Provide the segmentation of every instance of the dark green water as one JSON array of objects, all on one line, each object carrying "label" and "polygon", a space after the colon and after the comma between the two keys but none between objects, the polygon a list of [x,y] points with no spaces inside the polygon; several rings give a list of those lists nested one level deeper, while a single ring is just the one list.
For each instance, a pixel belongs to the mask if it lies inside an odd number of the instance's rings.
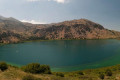
[{"label": "dark green water", "polygon": [[97,68],[102,67],[109,66],[117,64],[120,64],[120,40],[62,40],[58,40],[54,41],[47,41],[35,42],[31,42],[15,44],[1,45],[0,48],[0,61],[5,61],[11,64],[18,65],[23,65],[34,62],[37,62],[41,64],[47,64],[51,66],[52,67],[52,71],[72,71],[86,69]]}]

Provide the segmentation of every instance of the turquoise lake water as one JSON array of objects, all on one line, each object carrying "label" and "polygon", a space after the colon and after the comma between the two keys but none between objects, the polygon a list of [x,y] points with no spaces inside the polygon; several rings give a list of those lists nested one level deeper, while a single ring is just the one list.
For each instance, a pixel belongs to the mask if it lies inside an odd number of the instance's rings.
[{"label": "turquoise lake water", "polygon": [[0,48],[0,61],[5,61],[11,64],[18,65],[20,66],[28,64],[28,63],[37,62],[41,64],[47,64],[51,66],[53,72],[54,71],[73,71],[87,69],[91,69],[96,68],[109,66],[113,65],[120,64],[120,40],[109,39],[107,40],[56,40],[50,41],[32,42],[21,43],[15,44],[1,45]]}]

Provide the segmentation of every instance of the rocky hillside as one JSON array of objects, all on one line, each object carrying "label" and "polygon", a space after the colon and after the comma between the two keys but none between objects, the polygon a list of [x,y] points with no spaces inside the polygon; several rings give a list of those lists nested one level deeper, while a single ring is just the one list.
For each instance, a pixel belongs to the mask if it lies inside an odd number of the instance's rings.
[{"label": "rocky hillside", "polygon": [[120,32],[110,30],[106,29],[101,25],[85,19],[79,19],[81,20],[77,20],[67,21],[63,22],[50,25],[48,26],[50,27],[43,29],[45,28],[41,29],[36,29],[33,33],[38,37],[44,37],[46,39],[102,39],[111,38],[115,38],[120,37]]},{"label": "rocky hillside", "polygon": [[120,36],[120,32],[115,31],[106,29],[101,25],[93,22],[86,19],[75,20],[67,21],[62,22],[53,24],[38,24],[24,23],[11,17],[9,18],[7,18],[0,16],[0,43],[14,43],[26,40],[30,40],[43,39],[41,40],[50,39],[100,39],[115,38],[119,38]]},{"label": "rocky hillside", "polygon": [[32,25],[34,24],[20,22],[20,21],[13,18],[12,17],[8,18],[7,18],[0,16],[0,43],[14,43],[22,41],[27,40],[32,36],[34,36],[33,33],[34,30],[43,28],[45,26],[41,25]]}]

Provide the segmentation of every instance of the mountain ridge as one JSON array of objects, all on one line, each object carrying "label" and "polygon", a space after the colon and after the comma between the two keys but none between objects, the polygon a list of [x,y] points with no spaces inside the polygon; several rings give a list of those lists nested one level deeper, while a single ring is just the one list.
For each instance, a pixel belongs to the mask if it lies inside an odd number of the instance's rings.
[{"label": "mountain ridge", "polygon": [[111,39],[119,38],[120,36],[120,32],[111,30],[109,30],[105,28],[101,25],[92,21],[85,19],[71,20],[57,23],[47,24],[37,24],[25,23],[20,21],[16,19],[11,17],[9,18],[7,18],[0,16],[0,43],[15,43],[27,40],[46,40],[65,39],[106,39],[113,38]]}]

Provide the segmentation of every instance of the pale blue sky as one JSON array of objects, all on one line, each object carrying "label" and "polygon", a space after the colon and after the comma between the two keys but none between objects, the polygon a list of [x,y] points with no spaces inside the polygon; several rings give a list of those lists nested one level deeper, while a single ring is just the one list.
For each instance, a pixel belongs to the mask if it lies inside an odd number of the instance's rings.
[{"label": "pale blue sky", "polygon": [[120,0],[0,0],[0,15],[7,17],[13,17],[19,20],[29,21],[33,22],[50,23],[59,22],[67,20],[79,19],[84,18],[88,19],[101,24],[105,27],[109,29],[119,30],[120,32]]}]

